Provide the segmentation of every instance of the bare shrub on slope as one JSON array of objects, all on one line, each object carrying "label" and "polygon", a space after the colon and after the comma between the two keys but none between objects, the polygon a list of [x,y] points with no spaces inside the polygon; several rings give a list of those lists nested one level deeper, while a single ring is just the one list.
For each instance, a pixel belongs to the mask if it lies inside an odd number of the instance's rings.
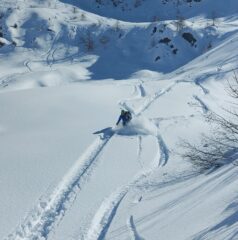
[{"label": "bare shrub on slope", "polygon": [[181,16],[178,16],[176,21],[174,22],[176,29],[176,30],[179,34],[186,26],[185,18]]},{"label": "bare shrub on slope", "polygon": [[87,51],[91,51],[94,50],[95,46],[93,38],[91,32],[88,30],[81,38],[81,42],[84,46]]},{"label": "bare shrub on slope", "polygon": [[[207,135],[202,135],[201,141],[199,146],[190,143],[184,140],[181,145],[186,150],[182,155],[182,157],[190,161],[201,171],[219,167],[232,162],[234,165],[234,160],[238,159],[238,113],[234,107],[232,110],[227,109],[223,109],[225,113],[224,116],[219,115],[214,112],[210,111],[208,115],[205,116],[206,120],[210,123],[212,127],[211,134]],[[228,81],[228,88],[227,93],[236,101],[234,102],[235,108],[238,104],[238,75],[234,72],[233,82]]]}]

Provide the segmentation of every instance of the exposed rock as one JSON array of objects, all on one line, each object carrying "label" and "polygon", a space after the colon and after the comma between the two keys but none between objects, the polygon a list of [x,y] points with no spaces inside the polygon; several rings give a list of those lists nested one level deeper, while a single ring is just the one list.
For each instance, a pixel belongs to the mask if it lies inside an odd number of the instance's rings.
[{"label": "exposed rock", "polygon": [[174,55],[175,54],[176,55],[178,50],[177,48],[172,51]]},{"label": "exposed rock", "polygon": [[169,41],[170,43],[171,41],[172,40],[167,37],[164,38],[159,41],[159,43],[163,43],[168,45]]},{"label": "exposed rock", "polygon": [[3,47],[5,45],[1,40],[0,43],[0,47]]},{"label": "exposed rock", "polygon": [[159,56],[158,55],[155,59],[155,61],[157,61],[162,57]]},{"label": "exposed rock", "polygon": [[192,45],[190,46],[194,46],[194,45],[197,41],[192,34],[187,32],[188,33],[184,33],[183,32],[182,37]]}]

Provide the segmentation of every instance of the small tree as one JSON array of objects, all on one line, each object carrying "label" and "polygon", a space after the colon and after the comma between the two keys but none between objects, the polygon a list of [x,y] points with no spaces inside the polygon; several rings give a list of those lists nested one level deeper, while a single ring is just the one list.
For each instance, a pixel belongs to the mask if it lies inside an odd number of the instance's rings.
[{"label": "small tree", "polygon": [[74,15],[75,14],[78,12],[76,7],[73,7],[73,11],[72,9]]},{"label": "small tree", "polygon": [[114,29],[116,32],[120,32],[121,30],[121,25],[119,20],[117,20],[114,25]]},{"label": "small tree", "polygon": [[218,21],[217,15],[215,11],[213,11],[211,15],[212,25],[213,26],[217,26],[215,25],[219,22]]},{"label": "small tree", "polygon": [[81,21],[85,21],[86,20],[86,16],[83,12],[80,17],[80,18]]},{"label": "small tree", "polygon": [[85,35],[82,37],[81,36],[81,41],[85,47],[85,48],[87,51],[91,51],[94,50],[95,46],[94,41],[92,35],[90,31],[87,31]]},{"label": "small tree", "polygon": [[186,26],[186,23],[184,18],[182,16],[178,16],[176,21],[175,22],[176,30],[179,34]]}]

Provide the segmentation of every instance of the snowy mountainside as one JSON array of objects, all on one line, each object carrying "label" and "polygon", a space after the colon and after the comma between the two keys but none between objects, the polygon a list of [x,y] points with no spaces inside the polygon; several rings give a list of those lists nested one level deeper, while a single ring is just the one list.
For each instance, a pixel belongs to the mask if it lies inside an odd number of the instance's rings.
[{"label": "snowy mountainside", "polygon": [[[199,143],[201,133],[210,133],[210,124],[203,119],[211,110],[223,115],[223,108],[230,108],[234,100],[227,93],[227,80],[232,81],[237,66],[238,26],[237,4],[235,0],[224,1],[200,0],[187,1],[149,0],[134,1],[122,0],[56,0],[52,1],[32,0],[2,0],[0,4],[0,148],[1,155],[0,182],[0,238],[6,240],[81,240],[128,239],[137,240],[234,239],[238,239],[237,176],[237,167],[231,162],[211,172],[200,173],[192,164],[181,157],[181,141],[185,139],[192,143]],[[115,125],[121,108],[132,111],[133,119],[127,126]]]},{"label": "snowy mountainside", "polygon": [[74,5],[79,7],[87,11],[93,12],[102,16],[113,18],[120,20],[134,22],[151,22],[159,20],[171,20],[180,17],[186,18],[190,18],[201,15],[205,16],[206,18],[221,17],[225,17],[228,15],[236,14],[237,10],[237,6],[234,5],[234,0],[227,0],[229,1],[221,0],[217,1],[207,0],[160,0],[156,1],[150,0],[132,0],[134,1],[126,0],[84,0],[80,1],[76,0],[61,0],[62,2]]},{"label": "snowy mountainside", "polygon": [[[33,1],[32,6],[22,1],[12,8],[7,8],[3,11],[1,20],[3,37],[2,44],[4,44],[0,50],[3,53],[7,52],[14,63],[17,70],[13,75],[4,74],[4,62],[1,71],[1,83],[4,88],[13,87],[16,82],[16,88],[28,88],[40,86],[50,86],[87,79],[128,79],[136,72],[145,69],[155,72],[168,73],[180,67],[215,46],[223,37],[227,37],[227,33],[223,29],[223,20],[219,19],[220,29],[213,25],[213,21],[205,18],[195,18],[180,22],[173,15],[173,20],[163,22],[137,23],[124,22],[95,15],[72,6],[57,2],[46,1],[37,3]],[[60,69],[62,64],[66,66],[70,60],[71,64],[66,68],[71,70],[70,78],[66,78]],[[38,71],[44,75],[41,79],[32,81],[31,70]],[[70,67],[75,64],[81,68],[80,75]],[[108,56],[117,67],[108,68]],[[54,70],[48,78],[48,71],[49,67]],[[18,59],[15,58],[16,54],[22,56]],[[134,58],[140,61],[135,63]],[[14,76],[18,76],[16,80]]]}]

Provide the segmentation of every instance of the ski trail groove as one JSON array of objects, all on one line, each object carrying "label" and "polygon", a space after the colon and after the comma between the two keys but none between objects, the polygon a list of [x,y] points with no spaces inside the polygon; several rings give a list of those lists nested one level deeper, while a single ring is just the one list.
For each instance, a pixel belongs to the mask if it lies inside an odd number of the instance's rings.
[{"label": "ski trail groove", "polygon": [[150,107],[150,105],[154,102],[159,98],[165,94],[171,91],[177,84],[187,82],[189,81],[179,80],[177,80],[172,83],[166,88],[165,88],[158,92],[153,93],[155,94],[149,95],[147,96],[144,88],[141,82],[138,86],[136,86],[137,91],[140,96],[139,98],[143,98],[147,97],[147,100],[145,100],[144,104],[142,104],[139,108],[135,110],[131,107],[125,102],[127,101],[135,99],[138,99],[138,97],[124,100],[119,102],[119,105],[125,109],[131,112],[136,116],[139,116]]},{"label": "ski trail groove", "polygon": [[201,84],[201,80],[200,79],[196,79],[195,82],[196,85],[200,87],[205,95],[208,94],[209,94],[209,90],[206,88]]},{"label": "ski trail groove", "polygon": [[[96,213],[93,218],[90,226],[84,238],[84,239],[89,240],[103,240],[105,237],[116,214],[117,210],[121,203],[124,198],[131,188],[137,185],[146,178],[154,172],[158,167],[166,165],[169,158],[169,151],[161,136],[157,134],[156,138],[158,143],[159,149],[151,165],[148,169],[143,170],[133,177],[132,181],[122,187],[114,192],[105,200],[104,200]],[[160,92],[156,93],[150,97],[149,101],[144,104],[135,115],[140,115],[144,111],[158,98],[171,90],[178,82],[174,82],[174,83],[170,85],[165,89]],[[120,105],[125,107],[126,109],[131,111],[130,107],[124,102],[120,102]],[[141,150],[141,143],[139,138],[139,155]],[[138,240],[143,238],[134,238]],[[134,231],[136,231],[134,226]]]},{"label": "ski trail groove", "polygon": [[145,239],[141,237],[138,232],[136,228],[136,225],[135,225],[133,216],[131,215],[129,219],[128,218],[128,222],[127,224],[129,229],[131,233],[132,239],[135,240],[143,240]]},{"label": "ski trail groove", "polygon": [[10,74],[8,74],[4,76],[3,75],[0,79],[0,87],[6,87],[11,83],[15,82],[17,78],[22,76],[25,75],[29,74],[29,71],[25,72],[18,72]]},{"label": "ski trail groove", "polygon": [[105,199],[98,210],[95,214],[88,232],[85,238],[87,240],[102,240],[104,239],[112,221],[121,202],[126,195],[128,191],[128,187],[119,190],[109,196],[109,198]]},{"label": "ski trail groove", "polygon": [[160,135],[157,135],[157,139],[160,153],[159,152],[160,156],[159,166],[165,166],[167,164],[169,157],[169,150],[166,145],[163,139]]},{"label": "ski trail groove", "polygon": [[145,103],[136,111],[134,111],[136,116],[138,116],[142,114],[145,110],[147,110],[154,101],[163,95],[171,91],[171,89],[179,83],[179,81],[175,81],[166,88],[160,91],[155,93],[152,95],[148,97],[147,101],[145,101]]},{"label": "ski trail groove", "polygon": [[142,147],[142,136],[138,136],[138,147],[137,158],[141,167],[142,169],[143,167],[143,163],[141,161]]},{"label": "ski trail groove", "polygon": [[32,72],[32,70],[29,64],[30,64],[30,60],[25,60],[27,61],[24,61],[23,65],[27,68],[29,72]]},{"label": "ski trail groove", "polygon": [[151,166],[141,171],[133,177],[133,179],[127,184],[118,189],[114,192],[106,199],[102,203],[98,210],[94,216],[90,226],[84,238],[86,240],[101,240],[105,239],[105,237],[116,214],[118,208],[120,204],[130,190],[132,188],[138,185],[154,172],[160,166],[161,162],[163,167],[167,163],[169,155],[168,154],[168,150],[161,137],[159,136],[156,138],[160,140],[159,146],[162,148],[155,156],[152,162]]},{"label": "ski trail groove", "polygon": [[[55,224],[61,220],[69,207],[67,204],[72,200],[72,195],[76,196],[79,185],[80,187],[81,180],[85,176],[92,166],[96,158],[113,135],[113,134],[104,138],[97,138],[92,144],[78,160],[65,176],[48,199],[46,202],[40,202],[36,208],[25,220],[18,228],[14,234],[9,235],[8,240],[30,240],[47,239],[48,236]],[[156,154],[156,158],[153,162],[153,167],[143,171],[135,176],[130,183],[113,193],[112,193],[110,197],[104,201],[95,215],[86,237],[87,240],[103,240],[107,233],[119,206],[121,202],[131,188],[136,185],[145,178],[152,173],[154,169],[158,168],[162,163],[162,167],[167,163],[169,155],[168,154],[168,150],[161,137],[157,136],[160,149],[159,153]],[[178,82],[175,82],[165,89],[151,96],[148,100],[135,115],[139,115],[144,111],[158,98],[171,90]],[[141,93],[141,97],[144,96],[143,86],[140,84],[139,89]],[[47,57],[47,61],[49,65],[49,57],[51,54],[52,46]]]},{"label": "ski trail groove", "polygon": [[80,185],[81,181],[92,167],[97,157],[102,150],[113,135],[112,133],[111,135],[103,139],[97,138],[88,148],[83,154],[76,162],[66,174],[50,196],[47,201],[39,203],[35,210],[33,210],[30,214],[25,220],[18,228],[14,234],[9,235],[6,239],[11,240],[30,240],[47,239],[48,236],[55,224],[60,221],[69,207],[67,204],[71,201],[74,194],[76,195]]},{"label": "ski trail groove", "polygon": [[[54,63],[54,53],[56,50],[57,49],[53,47],[55,46],[57,40],[61,37],[62,33],[60,30],[55,36],[52,42],[51,46],[48,51],[44,54],[43,55],[43,56],[46,55],[46,62],[48,66],[52,67],[52,66]],[[52,58],[52,60],[49,59]]]},{"label": "ski trail groove", "polygon": [[196,95],[193,96],[193,97],[200,105],[204,114],[208,113],[209,109],[207,105]]},{"label": "ski trail groove", "polygon": [[139,93],[141,98],[145,97],[146,96],[146,92],[144,88],[142,83],[140,83],[137,88],[139,89],[137,90]]}]

